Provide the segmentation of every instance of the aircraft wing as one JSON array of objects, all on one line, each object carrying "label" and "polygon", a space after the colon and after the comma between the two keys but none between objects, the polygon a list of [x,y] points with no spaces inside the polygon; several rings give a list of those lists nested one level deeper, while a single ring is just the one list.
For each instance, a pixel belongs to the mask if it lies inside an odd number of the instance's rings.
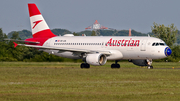
[{"label": "aircraft wing", "polygon": [[86,53],[95,53],[96,52],[108,55],[112,54],[111,53],[110,51],[94,50],[80,49],[72,48],[58,47],[43,46],[32,45],[20,44],[16,44],[14,41],[15,46],[17,46],[17,45],[30,47],[42,49],[56,50],[65,51],[75,52]]}]

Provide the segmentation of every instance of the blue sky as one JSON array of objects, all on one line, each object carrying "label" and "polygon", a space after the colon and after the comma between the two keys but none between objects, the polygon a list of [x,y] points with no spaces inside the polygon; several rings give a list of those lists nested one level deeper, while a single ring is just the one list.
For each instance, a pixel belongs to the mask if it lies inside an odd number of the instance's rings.
[{"label": "blue sky", "polygon": [[25,29],[30,30],[30,25],[28,9],[27,3],[36,3],[40,11],[51,29],[58,28],[67,29],[73,32],[79,32],[85,30],[85,28],[93,24],[97,20],[101,24],[107,27],[112,28],[119,30],[123,30],[123,29],[127,30],[130,28],[143,33],[151,32],[151,26],[153,26],[153,22],[160,24],[169,25],[173,22],[177,28],[180,29],[180,0],[3,0],[0,4],[0,26],[6,34],[12,31],[19,31]]}]

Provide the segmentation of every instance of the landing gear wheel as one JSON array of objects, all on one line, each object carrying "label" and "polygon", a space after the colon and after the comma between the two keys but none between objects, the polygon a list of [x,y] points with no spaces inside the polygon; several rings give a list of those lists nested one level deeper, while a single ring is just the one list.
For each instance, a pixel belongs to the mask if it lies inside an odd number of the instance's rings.
[{"label": "landing gear wheel", "polygon": [[111,67],[112,69],[115,68],[115,64],[111,64]]},{"label": "landing gear wheel", "polygon": [[150,69],[153,69],[153,66],[149,66],[146,68]]},{"label": "landing gear wheel", "polygon": [[85,64],[83,62],[80,66],[81,68],[85,68]]},{"label": "landing gear wheel", "polygon": [[80,67],[83,69],[84,68],[90,68],[90,65],[86,63],[82,63]]},{"label": "landing gear wheel", "polygon": [[90,65],[86,63],[85,66],[86,68],[90,68]]},{"label": "landing gear wheel", "polygon": [[118,64],[116,64],[116,68],[120,68],[120,65]]},{"label": "landing gear wheel", "polygon": [[120,68],[120,65],[118,64],[112,64],[111,66],[112,70],[114,68]]},{"label": "landing gear wheel", "polygon": [[115,60],[115,64],[112,64],[111,66],[112,70],[114,68],[120,68],[120,65],[118,63],[119,60]]}]

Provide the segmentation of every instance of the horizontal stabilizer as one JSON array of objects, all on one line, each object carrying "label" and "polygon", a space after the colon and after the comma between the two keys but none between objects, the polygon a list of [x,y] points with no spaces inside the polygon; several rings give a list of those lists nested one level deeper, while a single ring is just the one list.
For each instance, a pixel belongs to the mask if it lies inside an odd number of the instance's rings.
[{"label": "horizontal stabilizer", "polygon": [[15,49],[17,45],[18,47],[18,44],[14,42],[13,41],[14,45],[14,47]]},{"label": "horizontal stabilizer", "polygon": [[29,41],[21,40],[9,39],[5,39],[3,40],[13,41],[20,42],[24,42],[36,44],[39,44],[41,42],[37,42]]}]

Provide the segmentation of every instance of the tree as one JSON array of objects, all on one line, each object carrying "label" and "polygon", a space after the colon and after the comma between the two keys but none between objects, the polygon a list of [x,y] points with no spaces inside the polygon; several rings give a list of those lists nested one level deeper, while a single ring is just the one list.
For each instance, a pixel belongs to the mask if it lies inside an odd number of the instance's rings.
[{"label": "tree", "polygon": [[7,39],[7,36],[4,32],[3,34],[2,28],[0,28],[0,41],[3,41],[6,37]]},{"label": "tree", "polygon": [[3,33],[1,28],[0,30],[0,41],[4,40],[3,39]]},{"label": "tree", "polygon": [[79,36],[77,33],[73,32],[74,37],[75,36]]},{"label": "tree", "polygon": [[15,31],[14,32],[12,35],[11,39],[16,39],[20,40],[19,33]]},{"label": "tree", "polygon": [[96,33],[93,29],[91,36],[96,36]]},{"label": "tree", "polygon": [[152,32],[153,34],[154,32],[155,37],[162,39],[164,41],[165,41],[166,44],[171,47],[176,41],[176,36],[178,32],[178,30],[176,26],[174,26],[173,22],[171,25],[165,26],[164,25],[164,24],[161,25],[154,22],[152,28],[151,26]]}]

